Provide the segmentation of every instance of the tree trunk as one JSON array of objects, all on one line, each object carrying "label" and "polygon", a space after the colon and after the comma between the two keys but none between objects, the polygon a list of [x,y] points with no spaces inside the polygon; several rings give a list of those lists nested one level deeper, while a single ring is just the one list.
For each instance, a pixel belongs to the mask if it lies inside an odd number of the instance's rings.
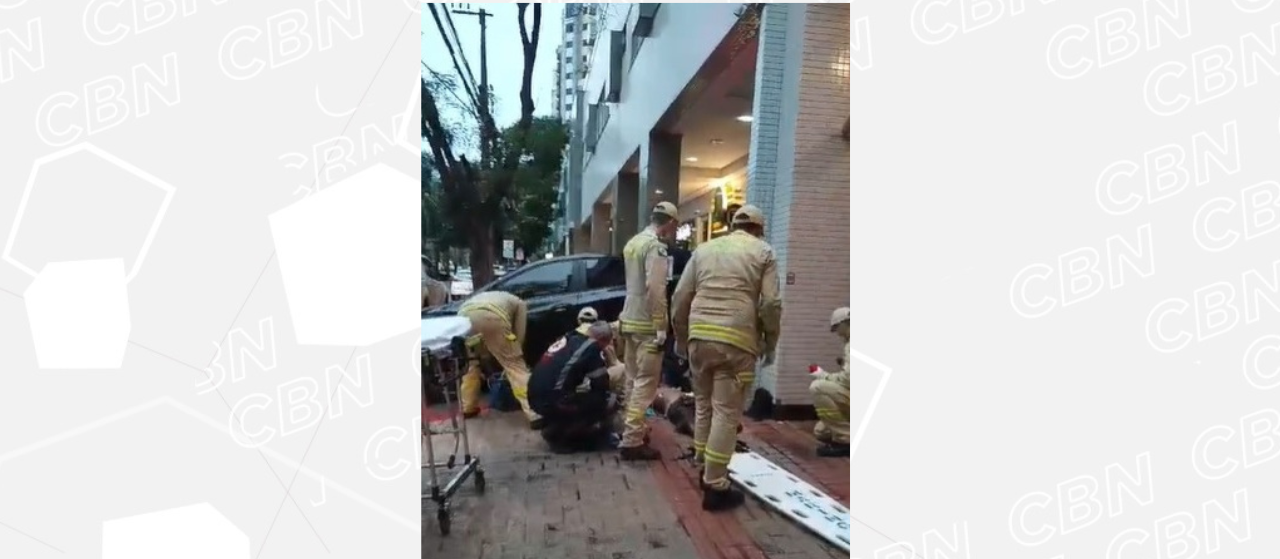
[{"label": "tree trunk", "polygon": [[473,288],[477,290],[491,282],[494,274],[493,268],[494,262],[493,237],[492,228],[486,223],[473,223],[469,231],[469,243],[470,253],[469,258]]}]

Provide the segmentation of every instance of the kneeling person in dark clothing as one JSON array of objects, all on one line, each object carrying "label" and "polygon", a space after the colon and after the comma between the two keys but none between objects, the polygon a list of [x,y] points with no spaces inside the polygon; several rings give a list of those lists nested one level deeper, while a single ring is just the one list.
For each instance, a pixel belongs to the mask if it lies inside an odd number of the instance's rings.
[{"label": "kneeling person in dark clothing", "polygon": [[610,418],[617,405],[610,399],[605,349],[612,343],[612,328],[606,321],[596,321],[587,328],[585,336],[571,335],[562,338],[550,347],[533,370],[529,383],[528,394],[530,407],[544,419],[543,437],[556,452],[570,452],[593,449],[603,443],[611,432]]}]

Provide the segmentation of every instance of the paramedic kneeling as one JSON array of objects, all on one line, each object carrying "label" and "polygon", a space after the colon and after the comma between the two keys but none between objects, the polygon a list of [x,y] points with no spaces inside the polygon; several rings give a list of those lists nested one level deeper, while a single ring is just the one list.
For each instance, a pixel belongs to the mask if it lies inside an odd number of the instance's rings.
[{"label": "paramedic kneeling", "polygon": [[592,450],[605,443],[611,430],[609,419],[616,406],[610,400],[605,350],[612,341],[612,329],[607,322],[598,321],[587,327],[586,336],[570,335],[563,337],[549,348],[535,367],[530,379],[528,393],[531,408],[544,419],[542,434],[554,452],[569,452]]}]

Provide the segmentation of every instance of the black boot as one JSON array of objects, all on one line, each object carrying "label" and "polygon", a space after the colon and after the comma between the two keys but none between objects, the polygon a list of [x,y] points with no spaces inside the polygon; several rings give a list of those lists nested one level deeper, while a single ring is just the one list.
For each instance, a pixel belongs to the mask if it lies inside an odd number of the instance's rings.
[{"label": "black boot", "polygon": [[647,445],[642,445],[634,447],[624,447],[620,448],[620,459],[624,461],[649,461],[661,459],[661,455],[658,451]]},{"label": "black boot", "polygon": [[816,452],[819,457],[848,457],[850,454],[850,448],[847,444],[831,443],[826,443],[819,446]]},{"label": "black boot", "polygon": [[731,488],[720,490],[713,489],[705,486],[702,504],[703,511],[727,511],[742,505],[745,501],[745,496],[740,492]]},{"label": "black boot", "polygon": [[537,431],[542,430],[545,425],[545,421],[542,417],[531,421],[530,426],[531,429]]}]

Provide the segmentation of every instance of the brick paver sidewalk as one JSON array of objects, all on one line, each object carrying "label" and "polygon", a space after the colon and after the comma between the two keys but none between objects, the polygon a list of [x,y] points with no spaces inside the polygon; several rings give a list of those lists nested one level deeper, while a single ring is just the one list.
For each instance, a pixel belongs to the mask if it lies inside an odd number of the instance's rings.
[{"label": "brick paver sidewalk", "polygon": [[[422,530],[423,557],[459,559],[555,558],[620,559],[721,559],[764,558],[795,559],[848,557],[755,501],[730,514],[709,514],[701,510],[695,470],[686,462],[678,459],[690,442],[674,433],[665,421],[653,421],[652,443],[664,453],[664,460],[648,464],[620,463],[613,452],[561,456],[549,453],[536,433],[529,430],[519,413],[488,413],[470,422],[473,453],[480,457],[488,480],[486,493],[480,496],[469,482],[454,495],[451,535],[441,537],[435,521],[435,502],[424,498]],[[748,425],[743,439],[760,453],[847,503],[848,461],[812,458],[812,438],[790,425],[768,422]],[[437,436],[437,452],[452,450],[452,438]]]}]

